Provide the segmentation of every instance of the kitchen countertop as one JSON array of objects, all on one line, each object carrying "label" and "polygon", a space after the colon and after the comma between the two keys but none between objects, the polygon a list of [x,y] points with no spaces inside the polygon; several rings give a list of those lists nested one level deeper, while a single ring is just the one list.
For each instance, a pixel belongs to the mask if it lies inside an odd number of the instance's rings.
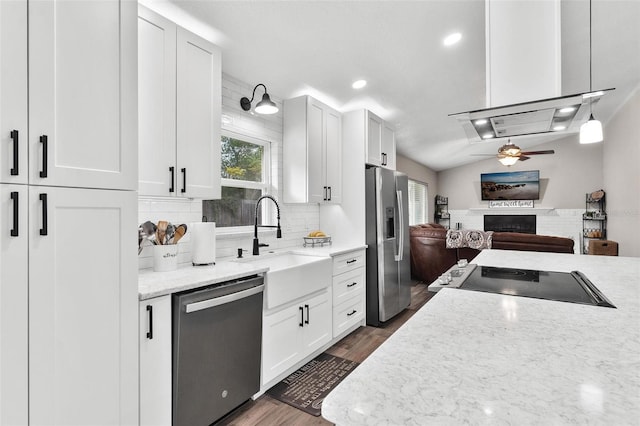
[{"label": "kitchen countertop", "polygon": [[[151,269],[140,270],[138,276],[139,300],[144,300],[186,290],[193,289],[256,274],[265,273],[270,268],[254,266],[250,260],[253,256],[245,256],[245,261],[237,261],[234,257],[219,259],[215,265],[199,266],[193,266],[189,264],[180,265],[177,270],[166,272],[155,272]],[[265,251],[258,257],[263,258],[280,253],[289,253],[323,257],[334,256],[352,251],[366,248],[366,245],[326,245],[322,247],[291,248],[269,252]]]},{"label": "kitchen countertop", "polygon": [[639,425],[640,415],[640,258],[630,258],[497,250],[485,250],[472,261],[478,265],[521,268],[566,272],[580,269],[618,309],[446,288],[442,289],[325,398],[322,407],[322,416],[338,425],[400,424],[404,425],[451,424],[566,424]]}]

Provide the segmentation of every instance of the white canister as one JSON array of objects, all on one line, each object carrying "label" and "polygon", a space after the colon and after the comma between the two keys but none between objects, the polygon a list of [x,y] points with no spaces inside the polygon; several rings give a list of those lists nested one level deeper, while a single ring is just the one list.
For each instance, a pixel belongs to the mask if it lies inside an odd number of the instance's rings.
[{"label": "white canister", "polygon": [[215,222],[198,222],[190,225],[189,230],[191,234],[192,248],[192,261],[193,265],[206,265],[215,263],[216,245],[215,226]]},{"label": "white canister", "polygon": [[177,269],[178,259],[178,247],[175,243],[171,245],[153,245],[153,267],[154,271],[159,272],[173,271]]}]

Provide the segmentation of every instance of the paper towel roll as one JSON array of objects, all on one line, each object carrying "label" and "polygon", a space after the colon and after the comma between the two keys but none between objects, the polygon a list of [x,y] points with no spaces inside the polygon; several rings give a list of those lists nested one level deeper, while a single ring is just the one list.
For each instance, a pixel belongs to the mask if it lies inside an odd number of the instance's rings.
[{"label": "paper towel roll", "polygon": [[190,225],[189,230],[193,234],[191,235],[192,243],[192,263],[195,265],[206,265],[215,263],[216,242],[215,231],[215,222],[197,222]]}]

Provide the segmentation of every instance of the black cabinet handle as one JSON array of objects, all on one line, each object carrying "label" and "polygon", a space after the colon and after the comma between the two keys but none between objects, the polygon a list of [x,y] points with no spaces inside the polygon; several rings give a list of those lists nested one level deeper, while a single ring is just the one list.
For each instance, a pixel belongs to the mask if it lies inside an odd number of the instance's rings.
[{"label": "black cabinet handle", "polygon": [[303,307],[301,306],[299,306],[300,316],[301,314],[299,326],[302,327],[304,326],[304,316]]},{"label": "black cabinet handle", "polygon": [[351,316],[357,312],[355,309],[353,311],[347,314],[347,316]]},{"label": "black cabinet handle", "polygon": [[328,189],[329,193],[328,191],[328,200],[331,201],[332,197],[332,193],[331,191],[332,189],[329,185]]},{"label": "black cabinet handle", "polygon": [[12,192],[11,192],[10,196],[13,201],[13,226],[11,230],[10,234],[12,237],[16,237],[19,235],[18,230],[19,202],[19,193],[16,191]]},{"label": "black cabinet handle", "polygon": [[351,264],[357,261],[356,259],[354,259],[346,261],[346,264]]},{"label": "black cabinet handle", "polygon": [[305,324],[309,324],[309,306],[310,305],[306,304],[304,306],[306,310],[307,314],[307,318],[305,322]]},{"label": "black cabinet handle", "polygon": [[386,153],[382,153],[382,165],[385,166],[387,165],[387,155]]},{"label": "black cabinet handle", "polygon": [[186,168],[181,168],[181,171],[183,175],[183,186],[181,190],[181,193],[185,193],[186,191]]},{"label": "black cabinet handle", "polygon": [[175,181],[175,167],[172,166],[168,168],[171,174],[171,185],[169,189],[169,192],[172,193],[175,191],[174,183]]},{"label": "black cabinet handle", "polygon": [[347,285],[348,288],[352,287],[357,285],[357,282],[353,282],[353,283]]},{"label": "black cabinet handle", "polygon": [[323,200],[326,201],[327,199],[327,186],[324,186],[323,189],[324,194],[323,196]]},{"label": "black cabinet handle", "polygon": [[148,318],[149,328],[147,334],[146,332],[146,337],[149,339],[153,339],[153,309],[152,305],[146,305],[146,309],[148,314]]},{"label": "black cabinet handle", "polygon": [[40,201],[42,201],[42,226],[39,232],[40,236],[44,236],[48,235],[48,230],[47,207],[47,194],[43,193],[39,194],[39,196]]},{"label": "black cabinet handle", "polygon": [[39,140],[43,147],[42,149],[43,155],[42,169],[39,174],[40,178],[47,178],[48,152],[48,139],[47,135],[41,135]]},{"label": "black cabinet handle", "polygon": [[12,130],[10,133],[11,138],[13,142],[13,166],[11,170],[10,169],[10,174],[15,176],[19,174],[18,161],[18,156],[19,134],[18,130]]}]

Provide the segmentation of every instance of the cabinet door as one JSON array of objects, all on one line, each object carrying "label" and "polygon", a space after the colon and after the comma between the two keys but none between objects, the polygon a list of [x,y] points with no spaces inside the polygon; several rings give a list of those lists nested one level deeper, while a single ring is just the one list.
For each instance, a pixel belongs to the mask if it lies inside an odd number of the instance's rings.
[{"label": "cabinet door", "polygon": [[342,202],[342,137],[341,116],[339,112],[327,108],[325,115],[325,161],[326,165],[325,169],[326,175],[326,185],[330,188],[328,200],[329,202],[338,204]]},{"label": "cabinet door", "polygon": [[328,191],[326,187],[325,166],[326,159],[324,146],[325,124],[325,119],[324,106],[314,99],[309,98],[307,109],[307,180],[308,203],[320,203],[326,200]]},{"label": "cabinet door", "polygon": [[170,196],[176,194],[176,38],[176,24],[139,5],[138,32],[138,159],[138,189],[140,195]]},{"label": "cabinet door", "polygon": [[318,349],[331,340],[332,336],[332,310],[331,295],[330,291],[326,291],[304,302],[304,350],[303,357]]},{"label": "cabinet door", "polygon": [[139,308],[139,319],[140,329],[139,333],[140,363],[140,426],[150,426],[171,425],[172,419],[172,345],[171,295],[141,301]]},{"label": "cabinet door", "polygon": [[367,112],[366,116],[367,124],[366,126],[367,130],[367,158],[366,163],[374,165],[382,165],[382,145],[381,147],[382,139],[382,120],[371,112]]},{"label": "cabinet door", "polygon": [[262,384],[268,383],[282,373],[287,369],[292,366],[304,356],[301,352],[302,335],[304,324],[304,310],[302,305],[295,305],[272,314],[266,315],[263,318]]},{"label": "cabinet door", "polygon": [[28,364],[28,270],[27,257],[28,249],[27,218],[28,193],[26,185],[0,185],[0,333],[0,425],[26,425],[28,417]]},{"label": "cabinet door", "polygon": [[220,165],[221,87],[221,54],[217,47],[179,27],[177,33],[177,188],[179,196],[213,199],[219,199],[221,195],[220,181],[221,177]]},{"label": "cabinet door", "polygon": [[0,1],[0,143],[0,182],[11,183],[27,183],[28,179],[27,164],[27,148],[28,144],[27,135],[27,0],[20,1]]},{"label": "cabinet door", "polygon": [[137,183],[137,3],[129,1],[61,1],[44,0],[29,2],[29,140],[30,184],[68,186],[136,190]]},{"label": "cabinet door", "polygon": [[396,155],[395,138],[394,129],[389,124],[385,122],[382,128],[382,154],[383,166],[389,169],[396,170]]},{"label": "cabinet door", "polygon": [[29,191],[29,407],[31,424],[66,425],[77,424],[138,424],[138,307],[136,247],[136,213],[137,199],[136,192],[43,187],[31,186]]}]

